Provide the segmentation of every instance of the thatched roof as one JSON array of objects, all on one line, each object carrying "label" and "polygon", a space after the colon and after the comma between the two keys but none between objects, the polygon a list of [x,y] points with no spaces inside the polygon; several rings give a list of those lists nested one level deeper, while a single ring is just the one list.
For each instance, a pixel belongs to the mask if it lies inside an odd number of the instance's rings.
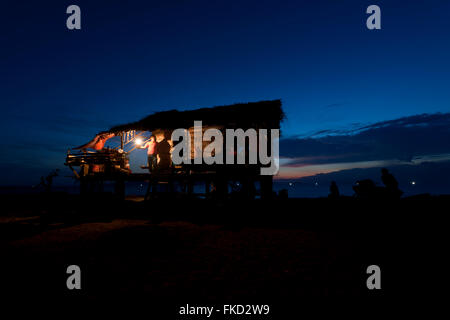
[{"label": "thatched roof", "polygon": [[171,130],[179,128],[188,128],[192,127],[195,121],[202,121],[203,126],[222,126],[226,128],[280,128],[280,122],[284,119],[284,114],[281,107],[281,100],[272,100],[270,101],[262,101],[258,102],[244,103],[185,111],[180,111],[174,110],[155,113],[148,116],[138,121],[113,127],[107,132],[116,133],[132,130],[147,131],[152,131],[160,129],[166,129]]}]

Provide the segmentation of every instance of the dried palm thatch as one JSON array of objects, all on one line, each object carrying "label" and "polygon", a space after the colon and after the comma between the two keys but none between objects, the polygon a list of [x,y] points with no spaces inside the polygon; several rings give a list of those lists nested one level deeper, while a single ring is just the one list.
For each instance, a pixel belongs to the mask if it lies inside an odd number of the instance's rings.
[{"label": "dried palm thatch", "polygon": [[192,127],[195,121],[202,121],[202,125],[207,126],[218,126],[228,128],[240,128],[244,129],[249,128],[260,128],[275,129],[280,128],[280,123],[285,116],[281,106],[281,100],[264,101],[247,103],[241,103],[225,106],[221,106],[185,111],[180,111],[174,110],[154,113],[138,121],[112,127],[108,132],[117,134],[121,132],[132,130],[146,131],[163,130],[173,130],[179,128],[187,128]]}]

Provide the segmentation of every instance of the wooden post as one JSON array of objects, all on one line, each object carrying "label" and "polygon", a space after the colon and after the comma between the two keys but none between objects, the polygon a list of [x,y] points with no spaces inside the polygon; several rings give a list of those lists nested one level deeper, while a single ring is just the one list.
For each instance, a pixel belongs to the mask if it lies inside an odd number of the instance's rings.
[{"label": "wooden post", "polygon": [[189,197],[191,197],[193,195],[194,189],[194,178],[193,180],[192,176],[189,176],[187,182],[187,192]]},{"label": "wooden post", "polygon": [[205,181],[205,198],[210,198],[211,186],[211,181],[207,178]]},{"label": "wooden post", "polygon": [[144,199],[145,200],[149,200],[151,196],[152,184],[152,180],[151,178],[148,182],[148,184],[146,192]]},{"label": "wooden post", "polygon": [[125,198],[125,181],[122,179],[117,179],[115,182],[115,188],[114,192],[117,198],[121,200],[124,200]]},{"label": "wooden post", "polygon": [[273,194],[273,176],[269,175],[265,176],[261,176],[260,181],[261,198],[264,199],[271,199]]},{"label": "wooden post", "polygon": [[222,172],[219,171],[217,174],[215,181],[216,189],[216,194],[218,199],[226,199],[226,198],[228,194],[228,181],[226,177],[227,176],[224,176]]}]

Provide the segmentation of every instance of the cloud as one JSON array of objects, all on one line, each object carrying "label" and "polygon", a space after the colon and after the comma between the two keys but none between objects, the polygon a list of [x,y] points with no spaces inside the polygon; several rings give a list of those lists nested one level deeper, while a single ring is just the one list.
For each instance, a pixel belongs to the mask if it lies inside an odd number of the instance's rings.
[{"label": "cloud", "polygon": [[280,140],[280,153],[283,157],[296,158],[301,162],[305,160],[313,164],[321,164],[333,161],[343,162],[356,161],[368,161],[388,159],[396,159],[404,161],[411,161],[415,157],[433,154],[450,153],[450,113],[425,114],[385,121],[344,130],[322,130],[303,138],[289,138]]},{"label": "cloud", "polygon": [[417,164],[427,161],[440,161],[449,159],[450,147],[450,113],[439,113],[435,114],[423,114],[375,123],[357,126],[353,123],[349,128],[336,130],[330,129],[322,130],[301,138],[297,137],[282,139],[280,143],[280,154],[283,158],[281,171],[286,176],[293,174],[298,177],[323,172],[327,172],[364,167],[368,164],[375,165],[397,165],[403,163]]}]

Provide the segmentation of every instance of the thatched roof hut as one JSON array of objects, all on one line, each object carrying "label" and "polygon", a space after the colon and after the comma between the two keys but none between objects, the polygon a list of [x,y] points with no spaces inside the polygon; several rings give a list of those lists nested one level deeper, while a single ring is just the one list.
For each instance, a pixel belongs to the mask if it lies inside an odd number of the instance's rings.
[{"label": "thatched roof hut", "polygon": [[[271,149],[271,142],[264,134],[260,135],[261,129],[280,129],[280,123],[285,117],[281,107],[281,100],[272,100],[248,103],[243,103],[184,111],[174,110],[154,113],[138,121],[113,127],[98,134],[91,142],[74,149],[83,149],[76,154],[68,153],[65,163],[73,170],[72,166],[81,166],[80,173],[74,172],[78,177],[84,181],[88,178],[100,180],[113,179],[121,186],[118,190],[124,190],[122,182],[126,179],[149,179],[148,174],[136,173],[131,173],[129,164],[128,153],[137,148],[141,141],[129,151],[124,152],[124,146],[135,140],[146,132],[150,132],[156,137],[157,145],[158,169],[151,171],[152,184],[159,183],[166,183],[171,184],[175,181],[181,183],[188,194],[192,194],[194,182],[204,181],[205,185],[205,193],[209,194],[214,189],[215,196],[222,197],[228,193],[228,182],[236,179],[241,181],[242,193],[251,197],[255,195],[254,182],[260,181],[261,197],[270,197],[272,193],[272,175],[261,175],[261,168],[271,166],[264,162],[244,163],[233,162],[229,165],[224,165],[223,161],[211,163],[204,162],[204,148],[209,145],[210,141],[202,141],[200,148],[191,138],[190,159],[185,163],[173,165],[172,158],[172,153],[174,146],[171,136],[175,129],[184,129],[188,131],[190,136],[195,136],[199,129],[199,125],[193,125],[197,120],[202,122],[200,129],[204,132],[209,128],[219,129],[222,133],[227,129],[255,129],[256,135],[268,144],[267,150]],[[238,151],[234,143],[229,146],[225,142],[214,147],[214,154],[209,159],[217,155],[222,158],[226,155],[249,155],[246,148]],[[114,136],[120,136],[120,148],[104,148],[105,141]],[[95,149],[97,153],[85,153],[87,147]],[[258,146],[248,146],[248,150],[256,150]]]},{"label": "thatched roof hut", "polygon": [[173,130],[179,128],[188,128],[193,126],[194,121],[202,121],[204,126],[219,126],[227,128],[253,128],[257,129],[262,128],[280,129],[280,123],[285,117],[281,107],[281,100],[271,100],[265,101],[246,103],[241,103],[225,106],[218,106],[210,108],[203,108],[194,110],[182,111],[174,110],[154,113],[138,121],[126,124],[114,126],[108,132],[117,134],[121,132],[132,130],[144,131],[167,130]]}]

